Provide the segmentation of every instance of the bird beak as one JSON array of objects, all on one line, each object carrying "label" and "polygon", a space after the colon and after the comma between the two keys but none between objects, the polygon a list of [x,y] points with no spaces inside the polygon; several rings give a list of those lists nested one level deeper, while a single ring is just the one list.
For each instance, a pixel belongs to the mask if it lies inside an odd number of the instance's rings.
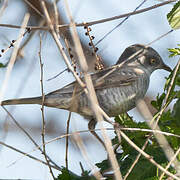
[{"label": "bird beak", "polygon": [[162,69],[167,70],[167,71],[172,72],[172,69],[170,67],[163,63],[162,65]]}]

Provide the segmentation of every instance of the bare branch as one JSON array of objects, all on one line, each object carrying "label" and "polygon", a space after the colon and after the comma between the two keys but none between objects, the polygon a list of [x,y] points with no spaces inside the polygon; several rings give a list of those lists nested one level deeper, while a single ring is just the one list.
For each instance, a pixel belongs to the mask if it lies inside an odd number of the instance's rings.
[{"label": "bare branch", "polygon": [[10,77],[11,72],[17,56],[18,50],[20,46],[20,43],[22,39],[22,35],[24,34],[25,30],[24,28],[26,27],[30,16],[29,14],[26,14],[23,21],[20,31],[18,38],[18,39],[17,43],[15,43],[13,52],[8,65],[6,73],[5,78],[2,84],[3,84],[3,85],[0,91],[0,105],[1,105],[4,94],[6,90],[7,84],[8,86],[8,81]]},{"label": "bare branch", "polygon": [[98,102],[95,91],[93,85],[91,77],[87,72],[88,71],[88,67],[86,61],[77,32],[75,23],[74,23],[68,6],[67,1],[65,1],[67,13],[69,17],[71,24],[72,29],[72,33],[71,33],[73,38],[76,50],[81,68],[84,75],[84,78],[87,86],[88,92],[88,97],[91,103],[91,106],[96,116],[96,119],[100,122],[101,130],[105,143],[106,148],[109,155],[110,161],[112,165],[116,179],[122,179],[122,175],[121,175],[119,166],[114,153],[113,149],[112,144],[104,128],[102,123],[103,119],[102,115],[99,112],[97,108],[97,105],[99,108]]},{"label": "bare branch", "polygon": [[55,176],[54,175],[51,167],[47,156],[46,153],[45,137],[45,124],[44,109],[44,100],[45,98],[43,84],[43,67],[41,55],[41,50],[42,44],[41,33],[40,36],[40,48],[39,53],[40,69],[40,73],[41,71],[40,78],[41,89],[42,97],[42,104],[41,108],[42,116],[42,135],[41,133],[42,137],[43,149],[43,154],[44,156],[50,171],[50,173],[52,176],[54,180],[55,180]]},{"label": "bare branch", "polygon": [[[6,147],[15,151],[24,155],[25,156],[37,161],[43,164],[47,165],[47,163],[33,156],[18,149],[6,144],[5,143],[0,141],[0,144]],[[60,169],[56,166],[51,165],[51,167],[57,170],[61,170],[60,171],[62,170]]]},{"label": "bare branch", "polygon": [[[169,4],[173,2],[175,2],[178,0],[170,0],[163,2],[149,7],[147,8],[142,9],[137,11],[124,14],[117,16],[116,16],[109,18],[99,20],[95,21],[87,22],[85,23],[89,26],[98,24],[110,21],[122,18],[132,15],[134,15],[139,14],[144,12],[149,11],[156,8]],[[26,28],[31,28],[33,30],[48,30],[50,29],[46,26],[40,27],[42,26],[26,26]],[[1,27],[18,28],[20,28],[20,26],[8,24],[0,24]],[[70,27],[70,24],[66,24],[62,25],[58,25],[58,28],[61,28]],[[84,23],[76,23],[76,26],[79,27],[84,26]]]}]

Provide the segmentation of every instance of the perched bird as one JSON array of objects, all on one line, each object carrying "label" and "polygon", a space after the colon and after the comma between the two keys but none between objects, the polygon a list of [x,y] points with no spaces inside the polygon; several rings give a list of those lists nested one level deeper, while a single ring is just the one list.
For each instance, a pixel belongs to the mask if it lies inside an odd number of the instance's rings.
[{"label": "perched bird", "polygon": [[[149,86],[150,76],[152,72],[158,69],[163,69],[171,72],[171,68],[164,64],[162,59],[158,53],[152,48],[139,44],[128,46],[125,50],[115,65],[113,66],[91,75],[98,101],[101,107],[110,117],[114,117],[120,114],[128,111],[135,107],[138,100],[144,98],[145,95]],[[89,120],[88,126],[92,134],[96,136],[103,145],[102,140],[98,136],[95,131],[93,131],[97,122],[89,101],[82,87],[76,81],[62,88],[50,93],[45,95],[44,104],[46,106],[63,109],[78,113],[84,117]],[[5,100],[7,101],[2,101],[2,105],[29,104],[42,104],[42,96],[38,97],[28,98]],[[85,80],[82,78],[83,82]]]}]

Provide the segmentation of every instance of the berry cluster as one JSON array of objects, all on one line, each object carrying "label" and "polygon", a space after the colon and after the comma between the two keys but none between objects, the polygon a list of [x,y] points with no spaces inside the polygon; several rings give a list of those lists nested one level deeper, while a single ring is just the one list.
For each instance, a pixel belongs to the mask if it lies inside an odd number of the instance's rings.
[{"label": "berry cluster", "polygon": [[28,32],[29,34],[31,30],[30,28],[26,28],[26,30],[22,36],[22,37],[19,37],[19,39],[15,40],[12,40],[9,46],[5,49],[1,49],[1,52],[2,53],[1,55],[0,53],[0,57],[2,57],[2,55],[3,54],[7,52],[10,48],[14,47],[14,44],[21,38],[25,36]]},{"label": "berry cluster", "polygon": [[86,31],[85,35],[89,37],[90,43],[89,41],[89,46],[93,48],[93,52],[92,55],[95,55],[96,59],[95,66],[95,70],[103,70],[104,69],[104,65],[102,59],[101,60],[100,56],[97,55],[98,48],[96,47],[95,46],[93,42],[93,41],[95,38],[95,37],[90,35],[90,32],[93,30],[85,24],[84,29],[86,29]]}]

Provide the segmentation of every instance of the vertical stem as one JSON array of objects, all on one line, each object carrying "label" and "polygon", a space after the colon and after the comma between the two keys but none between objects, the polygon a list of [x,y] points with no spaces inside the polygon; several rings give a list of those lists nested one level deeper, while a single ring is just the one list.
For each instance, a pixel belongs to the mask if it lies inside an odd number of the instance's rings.
[{"label": "vertical stem", "polygon": [[79,59],[79,63],[81,67],[82,71],[84,75],[84,79],[87,86],[88,93],[88,97],[91,104],[92,109],[95,114],[97,121],[100,122],[101,130],[102,135],[105,141],[105,144],[109,157],[114,173],[115,179],[120,180],[122,179],[122,177],[118,163],[113,150],[112,143],[108,136],[106,131],[102,124],[103,118],[101,114],[98,109],[99,106],[97,98],[92,81],[91,77],[88,73],[88,66],[83,52],[82,48],[77,31],[76,26],[72,18],[67,1],[67,0],[65,2],[67,13],[69,17],[71,24],[72,31],[71,32],[74,42],[77,54]]},{"label": "vertical stem", "polygon": [[45,124],[44,109],[44,100],[45,98],[43,84],[43,65],[41,55],[41,48],[42,44],[41,33],[40,36],[40,47],[39,54],[40,68],[41,72],[40,77],[41,90],[42,96],[42,104],[41,108],[42,116],[42,136],[43,150],[43,154],[48,165],[50,172],[50,173],[52,176],[54,180],[55,180],[55,176],[54,175],[48,159],[46,153],[45,135]]},{"label": "vertical stem", "polygon": [[[69,143],[68,139],[69,141],[69,137],[70,136],[66,136],[66,153],[65,157],[66,169],[68,169],[68,150]],[[69,127],[71,116],[71,112],[69,112],[68,120],[67,123],[66,134],[68,135],[69,133]]]}]

